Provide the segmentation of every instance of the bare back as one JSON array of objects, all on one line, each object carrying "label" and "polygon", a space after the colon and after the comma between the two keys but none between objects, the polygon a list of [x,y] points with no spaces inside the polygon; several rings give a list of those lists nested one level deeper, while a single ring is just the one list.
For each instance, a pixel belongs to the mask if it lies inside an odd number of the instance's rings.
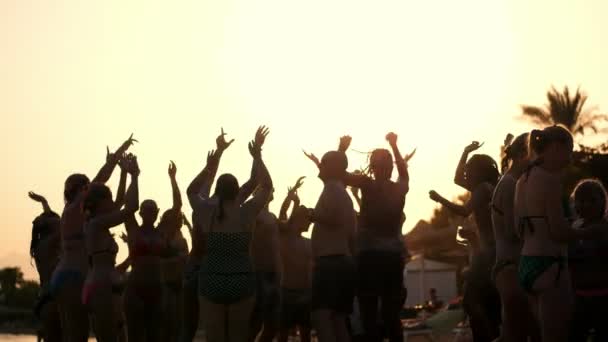
[{"label": "bare back", "polygon": [[552,174],[539,167],[534,167],[528,174],[524,174],[520,179],[517,184],[515,196],[515,211],[516,227],[524,241],[522,255],[537,256],[562,256],[566,254],[567,248],[567,244],[555,240],[552,236],[550,222],[566,221],[563,212],[548,212],[547,207],[547,201],[556,199],[546,198],[549,191],[554,192],[556,187],[562,188],[558,176]]}]

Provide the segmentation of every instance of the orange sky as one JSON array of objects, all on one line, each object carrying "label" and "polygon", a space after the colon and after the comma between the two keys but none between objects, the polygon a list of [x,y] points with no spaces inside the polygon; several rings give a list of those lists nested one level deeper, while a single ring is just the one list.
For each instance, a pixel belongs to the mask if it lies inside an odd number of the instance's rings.
[{"label": "orange sky", "polygon": [[[3,123],[0,138],[3,147],[2,196],[5,247],[0,253],[0,266],[19,264],[30,278],[35,274],[27,256],[31,222],[40,209],[25,196],[30,189],[46,195],[57,212],[62,208],[62,183],[68,174],[79,171],[92,175],[104,161],[106,143],[114,148],[133,131],[141,143],[134,148],[142,164],[141,198],[155,198],[163,209],[170,205],[170,191],[166,168],[169,159],[176,160],[182,190],[199,170],[221,126],[237,141],[223,159],[221,171],[232,171],[243,181],[250,170],[246,144],[260,123],[272,128],[265,154],[277,188],[277,209],[288,185],[301,175],[309,176],[301,193],[304,202],[312,206],[321,188],[311,164],[301,156],[301,147],[319,153],[336,146],[338,136],[347,133],[354,137],[353,149],[366,150],[386,145],[383,138],[387,131],[397,131],[403,152],[419,147],[411,166],[411,190],[406,203],[407,231],[420,219],[429,217],[435,205],[425,195],[431,187],[446,195],[456,195],[460,190],[450,182],[463,145],[474,139],[487,142],[481,151],[495,156],[506,132],[519,133],[531,127],[516,118],[521,103],[542,104],[549,85],[581,85],[590,93],[590,103],[608,109],[608,82],[606,33],[608,5],[601,1],[490,1],[478,0],[444,1],[240,0],[212,1],[105,1],[101,2],[8,0],[0,2],[0,111]],[[351,166],[362,166],[362,156],[351,152]]]}]

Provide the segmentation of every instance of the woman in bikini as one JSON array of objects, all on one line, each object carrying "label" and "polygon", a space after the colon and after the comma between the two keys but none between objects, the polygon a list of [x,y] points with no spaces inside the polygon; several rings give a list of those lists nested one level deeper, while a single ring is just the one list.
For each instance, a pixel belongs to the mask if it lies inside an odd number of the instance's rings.
[{"label": "woman in bikini", "polygon": [[441,204],[458,215],[466,217],[473,214],[475,218],[479,240],[479,249],[474,253],[465,291],[465,299],[467,310],[470,316],[473,333],[476,341],[492,341],[499,336],[500,314],[500,298],[494,285],[491,280],[491,273],[495,260],[495,242],[492,224],[490,204],[494,188],[498,181],[499,173],[496,163],[490,156],[477,154],[468,159],[470,153],[480,148],[482,144],[474,142],[465,148],[457,168],[454,183],[471,192],[471,199],[464,205],[453,203],[441,196],[435,191],[430,192],[431,199]]},{"label": "woman in bikini", "polygon": [[[175,212],[171,209],[163,214],[160,221],[159,228],[168,245],[166,252],[161,261],[161,274],[163,286],[163,324],[162,341],[178,341],[180,330],[182,323],[182,315],[183,311],[182,306],[183,273],[188,253],[188,248],[187,243],[180,230],[182,226],[183,221],[181,212]],[[169,167],[169,175],[173,182],[175,182],[177,169],[172,161]],[[177,216],[179,219],[173,219]]]},{"label": "woman in bikini", "polygon": [[172,231],[181,225],[181,210],[182,204],[180,192],[174,176],[170,177],[173,196],[173,206],[163,216],[157,227],[154,227],[158,217],[159,209],[155,201],[146,199],[141,203],[139,213],[142,219],[142,225],[138,224],[134,215],[130,215],[125,222],[129,244],[129,261],[131,269],[126,286],[124,300],[128,337],[128,341],[161,341],[161,334],[163,325],[162,298],[163,291],[161,271],[161,260],[167,251],[168,241],[161,232]]},{"label": "woman in bikini", "polygon": [[[66,179],[64,191],[65,208],[62,213],[60,227],[62,253],[58,264],[53,274],[50,287],[51,294],[58,300],[61,315],[64,338],[71,342],[86,342],[89,334],[89,322],[86,307],[82,304],[81,296],[84,282],[88,268],[88,259],[84,242],[83,230],[85,222],[85,218],[82,206],[89,183],[89,178],[83,174],[73,174]],[[107,153],[106,162],[92,181],[96,183],[106,183],[109,179],[120,158],[136,140],[131,136],[120,147],[115,153]]]},{"label": "woman in bikini", "polygon": [[493,278],[501,298],[502,314],[502,322],[501,339],[506,342],[514,342],[525,341],[530,338],[534,341],[539,341],[540,337],[533,315],[528,304],[526,294],[518,283],[517,272],[522,245],[521,241],[516,235],[513,209],[516,183],[529,164],[528,153],[528,132],[519,136],[514,140],[506,139],[503,151],[502,167],[503,175],[495,189],[492,200],[492,219],[496,244],[496,262],[493,272]]},{"label": "woman in bikini", "polygon": [[[201,271],[199,288],[201,311],[204,317],[206,337],[209,342],[224,341],[247,341],[249,336],[249,320],[253,308],[256,282],[249,253],[252,227],[257,217],[266,204],[273,188],[270,175],[261,157],[261,150],[268,133],[266,127],[259,127],[254,140],[249,145],[249,150],[253,158],[253,175],[259,176],[259,189],[252,199],[241,205],[239,196],[240,190],[237,179],[228,173],[218,178],[214,197],[202,197],[195,189],[204,188],[209,182],[210,170],[216,170],[220,159],[212,152],[204,171],[194,180],[189,192],[194,211],[200,214],[202,231],[206,233],[206,255],[201,266]],[[228,143],[222,146],[221,152],[227,148]]]},{"label": "woman in bikini", "polygon": [[45,341],[54,342],[61,342],[61,324],[57,305],[50,296],[49,291],[49,285],[53,271],[59,259],[60,253],[60,234],[59,230],[60,222],[60,218],[58,214],[52,211],[47,201],[44,197],[30,191],[29,198],[41,204],[43,208],[43,212],[33,221],[32,236],[30,247],[30,254],[34,261],[39,275],[41,290],[39,302],[36,309],[37,315],[42,319],[42,333]]},{"label": "woman in bikini", "polygon": [[518,227],[518,233],[524,242],[519,265],[519,282],[527,293],[532,309],[539,321],[542,340],[554,342],[567,341],[572,313],[572,291],[570,274],[567,265],[567,246],[570,241],[601,236],[603,228],[592,225],[584,230],[573,230],[563,208],[568,203],[562,189],[561,174],[570,163],[573,149],[573,139],[569,131],[561,126],[552,126],[541,130],[533,130],[530,134],[530,150],[537,157],[518,181],[515,194],[515,216]]},{"label": "woman in bikini", "polygon": [[113,342],[118,341],[118,327],[119,318],[116,314],[119,309],[114,307],[113,292],[113,287],[119,283],[115,267],[115,258],[118,251],[118,246],[109,230],[123,223],[127,217],[135,213],[139,205],[138,192],[138,182],[139,168],[135,157],[129,156],[127,163],[126,170],[131,176],[131,183],[126,193],[124,210],[113,202],[111,190],[105,185],[100,183],[91,183],[83,202],[83,209],[86,219],[84,231],[86,250],[88,257],[90,268],[86,278],[82,295],[82,301],[87,307],[93,318],[95,334],[98,341],[103,342]]}]

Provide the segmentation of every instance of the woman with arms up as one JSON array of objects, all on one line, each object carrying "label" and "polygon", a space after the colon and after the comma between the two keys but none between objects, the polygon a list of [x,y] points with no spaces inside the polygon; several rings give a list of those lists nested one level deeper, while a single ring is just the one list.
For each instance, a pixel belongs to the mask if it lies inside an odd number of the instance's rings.
[{"label": "woman with arms up", "polygon": [[131,176],[131,183],[126,193],[124,210],[113,203],[111,190],[105,185],[100,183],[92,183],[89,188],[83,204],[86,221],[84,230],[87,255],[91,267],[86,279],[82,295],[82,300],[93,317],[95,334],[99,342],[113,342],[118,341],[118,321],[117,310],[114,306],[113,293],[113,286],[120,285],[115,268],[115,258],[119,248],[109,230],[123,223],[125,219],[136,212],[139,204],[138,191],[138,184],[139,168],[135,157],[129,156],[126,169]]},{"label": "woman with arms up", "polygon": [[192,342],[198,329],[200,308],[199,297],[199,281],[205,271],[201,269],[206,257],[206,252],[208,232],[202,230],[203,220],[203,214],[207,203],[210,199],[210,193],[213,182],[214,182],[222,155],[235,140],[225,141],[226,134],[222,129],[220,134],[216,139],[216,150],[207,154],[207,163],[203,169],[193,180],[187,189],[187,194],[190,205],[193,211],[192,216],[192,225],[188,225],[192,243],[192,247],[186,263],[184,275],[185,280],[184,287],[184,293],[183,320],[181,338],[181,342]]},{"label": "woman with arms up", "polygon": [[168,248],[167,231],[170,235],[181,226],[182,219],[181,212],[182,203],[179,189],[175,177],[170,174],[173,197],[173,206],[164,213],[157,227],[155,227],[159,211],[158,207],[155,201],[149,199],[142,201],[139,212],[143,222],[140,226],[136,220],[134,215],[130,215],[125,222],[129,244],[129,261],[131,265],[131,271],[128,278],[125,293],[125,311],[127,322],[128,341],[132,342],[143,341],[162,341],[161,335],[163,324],[163,288],[161,270],[161,261]]},{"label": "woman with arms up", "polygon": [[61,323],[57,304],[51,297],[49,291],[49,285],[53,271],[59,259],[60,253],[60,218],[58,214],[52,211],[47,201],[44,197],[32,192],[27,195],[33,200],[41,204],[43,208],[43,212],[33,220],[32,237],[30,247],[30,254],[34,261],[39,275],[41,291],[40,298],[35,310],[42,321],[42,331],[44,340],[51,342],[61,342]]},{"label": "woman with arms up", "polygon": [[[240,189],[236,178],[230,174],[224,174],[218,178],[214,197],[205,199],[201,198],[198,202],[195,211],[200,210],[202,232],[206,233],[206,256],[201,267],[201,274],[199,287],[201,304],[208,341],[212,342],[221,341],[247,341],[249,336],[249,320],[253,308],[256,283],[251,258],[249,254],[252,233],[251,229],[257,217],[266,204],[273,188],[271,178],[261,156],[261,150],[268,133],[266,127],[259,127],[254,140],[249,145],[250,152],[253,157],[254,173],[259,176],[258,189],[252,199],[241,205],[239,198]],[[209,168],[216,168],[218,160],[213,155],[210,161],[214,164]],[[209,179],[205,178],[201,184]]]},{"label": "woman with arms up", "polygon": [[455,179],[455,183],[469,191],[471,195],[470,201],[463,205],[455,204],[444,198],[434,191],[429,192],[431,199],[443,205],[456,214],[465,217],[473,214],[475,219],[479,241],[479,248],[473,256],[464,297],[465,305],[467,312],[470,316],[471,324],[475,341],[492,341],[499,336],[500,314],[500,298],[494,285],[491,280],[491,273],[495,260],[495,241],[491,217],[491,201],[494,188],[498,181],[499,173],[496,163],[490,156],[477,154],[468,159],[469,154],[482,146],[478,142],[474,142],[465,148],[457,168]]},{"label": "woman with arms up", "polygon": [[[64,338],[70,342],[86,342],[89,334],[89,322],[86,308],[83,304],[81,298],[82,290],[88,267],[88,259],[84,242],[83,230],[85,222],[85,218],[82,206],[90,180],[85,174],[73,174],[66,179],[64,192],[65,207],[62,214],[60,226],[62,255],[59,262],[53,274],[50,289],[53,295],[58,301],[61,315]],[[107,153],[106,162],[92,181],[96,183],[106,183],[109,179],[120,158],[135,141],[131,136],[120,147],[115,153]]]},{"label": "woman with arms up", "polygon": [[[397,146],[397,135],[391,132],[385,136],[393,153],[386,149],[376,149],[371,154],[369,162],[371,177],[361,174],[347,174],[345,184],[361,190],[361,197],[359,217],[357,231],[357,242],[358,300],[366,341],[382,341],[383,334],[380,330],[378,316],[378,305],[390,341],[402,341],[401,321],[399,316],[401,309],[401,299],[403,292],[404,245],[402,239],[402,218],[406,195],[409,190],[409,176],[406,163]],[[344,152],[350,144],[350,137],[343,137],[339,149]],[[397,181],[391,181],[395,160],[399,176]]]}]

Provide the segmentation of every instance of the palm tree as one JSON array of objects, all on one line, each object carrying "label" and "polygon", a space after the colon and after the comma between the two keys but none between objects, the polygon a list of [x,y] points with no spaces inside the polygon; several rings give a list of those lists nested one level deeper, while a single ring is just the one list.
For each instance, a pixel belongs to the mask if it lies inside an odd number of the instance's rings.
[{"label": "palm tree", "polygon": [[582,110],[588,97],[578,89],[572,97],[569,90],[566,85],[562,93],[552,87],[547,93],[548,104],[542,107],[522,105],[523,115],[534,123],[540,125],[548,125],[559,124],[563,125],[567,128],[574,134],[584,134],[587,129],[597,133],[601,130],[597,125],[597,121],[608,121],[608,116],[596,113],[594,108]]}]

